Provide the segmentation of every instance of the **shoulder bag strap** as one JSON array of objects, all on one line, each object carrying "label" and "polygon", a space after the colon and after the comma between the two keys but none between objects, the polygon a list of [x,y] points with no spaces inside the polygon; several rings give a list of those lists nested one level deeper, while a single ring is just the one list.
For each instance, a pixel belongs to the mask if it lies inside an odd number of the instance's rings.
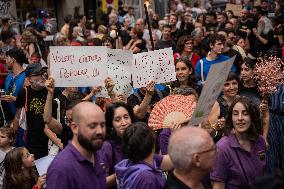
[{"label": "shoulder bag strap", "polygon": [[204,72],[203,74],[204,68],[204,64],[203,66],[204,62],[203,64],[203,59],[200,60],[201,66],[201,80],[203,84],[205,80],[204,79]]},{"label": "shoulder bag strap", "polygon": [[57,102],[57,121],[60,122],[60,118],[61,116],[60,113],[61,115],[60,110],[60,102],[58,98],[53,99]]}]

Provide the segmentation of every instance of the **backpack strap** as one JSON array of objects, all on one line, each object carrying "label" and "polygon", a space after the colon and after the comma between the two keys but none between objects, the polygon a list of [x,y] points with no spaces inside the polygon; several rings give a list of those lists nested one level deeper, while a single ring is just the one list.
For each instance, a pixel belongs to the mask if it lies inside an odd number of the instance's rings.
[{"label": "backpack strap", "polygon": [[60,113],[61,115],[60,110],[60,102],[58,98],[53,99],[57,102],[57,121],[60,122],[60,118],[61,116]]},{"label": "backpack strap", "polygon": [[25,98],[25,110],[27,113],[28,109],[27,103],[28,99],[28,90],[25,86],[24,88],[26,93]]},{"label": "backpack strap", "polygon": [[203,84],[205,80],[204,77],[204,64],[203,59],[200,60],[201,66],[201,80]]}]

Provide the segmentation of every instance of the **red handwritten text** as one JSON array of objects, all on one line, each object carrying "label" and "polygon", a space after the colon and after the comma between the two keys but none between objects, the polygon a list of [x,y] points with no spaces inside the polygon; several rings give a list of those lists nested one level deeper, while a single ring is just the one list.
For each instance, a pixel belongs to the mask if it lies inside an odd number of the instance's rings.
[{"label": "red handwritten text", "polygon": [[75,60],[75,56],[74,54],[68,55],[58,55],[59,53],[57,50],[55,54],[52,54],[53,59],[55,63],[60,63],[71,62],[69,63],[74,64]]},{"label": "red handwritten text", "polygon": [[60,78],[67,78],[74,77],[87,76],[85,77],[89,78],[88,71],[88,69],[86,68],[73,70],[73,69],[60,68]]},{"label": "red handwritten text", "polygon": [[94,62],[101,62],[101,57],[97,55],[82,55],[79,59],[79,63],[83,63]]}]

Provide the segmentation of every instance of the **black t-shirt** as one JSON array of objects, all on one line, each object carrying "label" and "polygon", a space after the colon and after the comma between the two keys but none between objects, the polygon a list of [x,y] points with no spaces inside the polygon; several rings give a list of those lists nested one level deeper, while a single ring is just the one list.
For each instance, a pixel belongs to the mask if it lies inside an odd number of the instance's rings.
[{"label": "black t-shirt", "polygon": [[[139,120],[147,123],[150,115],[150,113],[156,103],[169,94],[169,89],[167,88],[163,91],[158,91],[156,88],[151,100],[149,109],[148,110],[144,119],[141,120]],[[140,105],[143,100],[145,96],[138,89],[137,93],[132,94],[128,97],[127,102],[128,105],[132,108],[133,108],[137,105]]]},{"label": "black t-shirt", "polygon": [[173,40],[163,41],[165,40],[162,40],[158,41],[156,48],[156,50],[167,48],[172,47],[173,53],[176,53],[177,51],[176,45],[174,41]]},{"label": "black t-shirt", "polygon": [[239,25],[237,32],[237,36],[238,35],[244,38],[248,37],[247,36],[247,33],[243,31],[241,31],[241,29],[244,30],[249,29],[251,30],[251,34],[248,36],[249,42],[251,49],[253,49],[255,44],[256,43],[254,43],[256,39],[255,35],[253,35],[253,33],[252,29],[257,27],[256,23],[250,20],[245,21],[247,22],[240,22]]},{"label": "black t-shirt", "polygon": [[164,189],[191,189],[191,188],[187,186],[181,181],[172,173],[169,173]]},{"label": "black t-shirt", "polygon": [[261,96],[259,91],[258,90],[257,85],[253,87],[245,87],[242,82],[241,84],[240,82],[238,90],[238,94],[241,96],[244,96],[250,98],[256,105],[260,105],[261,101]]},{"label": "black t-shirt", "polygon": [[237,72],[235,73],[240,74],[241,70],[241,65],[243,62],[244,61],[242,57],[239,52],[234,49],[231,48],[226,52],[225,52],[221,54],[227,56],[232,57],[236,55],[236,56],[235,60],[233,64],[236,66],[237,70]]},{"label": "black t-shirt", "polygon": [[137,44],[136,47],[140,49],[141,50],[137,53],[139,53],[147,49],[146,45],[146,41],[144,40],[142,40],[142,42]]},{"label": "black t-shirt", "polygon": [[[28,87],[27,88],[27,99],[26,97],[26,89],[21,90],[16,101],[16,107],[19,108],[26,107],[27,132],[27,147],[30,152],[34,154],[36,159],[39,158],[46,156],[48,153],[48,137],[45,135],[44,130],[45,124],[43,119],[44,109],[45,104],[47,95],[47,89],[45,88],[41,90],[37,91],[33,90],[30,86]],[[25,103],[26,101],[27,100],[27,103]]]},{"label": "black t-shirt", "polygon": [[274,33],[272,30],[270,31],[266,34],[260,34],[261,37],[269,41],[268,42],[267,44],[263,44],[257,37],[255,41],[254,51],[254,55],[256,55],[258,53],[266,54],[270,49],[273,45],[274,41]]},{"label": "black t-shirt", "polygon": [[[164,189],[191,189],[191,188],[187,186],[180,180],[171,172],[168,176],[167,179]],[[210,183],[208,183],[207,178],[208,176],[202,180],[202,184],[205,189],[210,189],[212,188]]]},{"label": "black t-shirt", "polygon": [[[62,141],[64,147],[68,145],[68,142],[72,139],[73,135],[70,127],[65,124],[65,120],[64,118],[66,114],[66,107],[68,103],[66,96],[61,93],[56,98],[59,100],[60,104],[60,122],[62,126],[63,129],[61,135],[59,135],[57,136],[61,139],[61,143]],[[57,101],[53,100],[52,113],[53,117],[56,119],[57,119],[57,115],[58,109],[57,111],[58,105]]]}]

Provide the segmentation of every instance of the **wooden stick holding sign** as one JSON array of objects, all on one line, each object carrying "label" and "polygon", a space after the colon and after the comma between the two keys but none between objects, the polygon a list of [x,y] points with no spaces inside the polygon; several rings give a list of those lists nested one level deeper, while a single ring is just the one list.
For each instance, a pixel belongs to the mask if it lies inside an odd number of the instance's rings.
[{"label": "wooden stick holding sign", "polygon": [[189,123],[189,126],[192,126],[200,124],[209,114],[210,113],[212,108],[218,97],[223,88],[229,73],[231,69],[236,56],[234,56],[234,57],[220,63],[215,64],[211,65],[211,66],[207,79],[199,97],[197,105],[192,117]]}]

